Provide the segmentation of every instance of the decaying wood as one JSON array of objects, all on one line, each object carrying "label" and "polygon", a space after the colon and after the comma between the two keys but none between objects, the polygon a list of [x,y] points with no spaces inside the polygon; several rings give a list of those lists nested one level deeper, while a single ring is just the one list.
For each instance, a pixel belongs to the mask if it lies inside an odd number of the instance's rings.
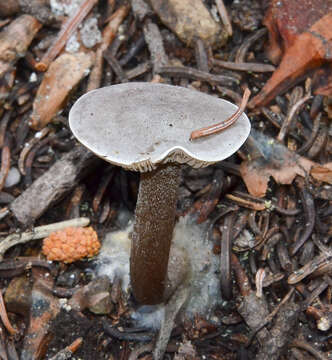
[{"label": "decaying wood", "polygon": [[23,225],[32,224],[52,205],[68,193],[72,189],[76,186],[77,182],[82,177],[92,170],[98,162],[95,156],[90,152],[81,146],[78,146],[65,155],[59,160],[45,173],[36,180],[33,184],[11,203],[10,209],[14,217]]},{"label": "decaying wood", "polygon": [[29,15],[21,15],[3,30],[0,34],[0,76],[3,76],[5,72],[9,70],[19,58],[23,57],[31,42],[42,25],[33,17]]}]

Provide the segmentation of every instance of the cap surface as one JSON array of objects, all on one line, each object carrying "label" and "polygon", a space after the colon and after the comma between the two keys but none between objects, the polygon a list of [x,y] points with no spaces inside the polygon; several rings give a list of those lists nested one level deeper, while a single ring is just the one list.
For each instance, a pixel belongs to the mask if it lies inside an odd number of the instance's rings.
[{"label": "cap surface", "polygon": [[131,170],[148,171],[154,168],[160,163],[170,162],[187,163],[194,167],[202,167],[222,160],[233,154],[244,142],[250,133],[250,123],[246,115],[242,114],[235,124],[220,133],[192,141],[188,140],[192,131],[226,120],[239,108],[235,105],[225,100],[196,91],[181,87],[163,84],[131,82],[102,88],[90,92],[82,96],[73,106],[69,115],[69,122],[72,132],[79,141],[98,156],[109,162]]}]

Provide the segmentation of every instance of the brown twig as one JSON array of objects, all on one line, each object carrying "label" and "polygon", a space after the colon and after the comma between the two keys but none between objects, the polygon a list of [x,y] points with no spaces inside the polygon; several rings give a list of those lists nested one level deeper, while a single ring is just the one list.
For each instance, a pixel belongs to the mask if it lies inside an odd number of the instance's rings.
[{"label": "brown twig", "polygon": [[1,120],[0,127],[0,147],[1,149],[4,145],[6,132],[7,126],[11,116],[12,112],[11,110],[10,110],[6,112]]},{"label": "brown twig", "polygon": [[[280,241],[279,241],[277,245],[277,254],[281,268],[287,272],[288,272],[292,271],[293,267],[293,265],[291,261],[289,256],[288,251],[284,242]],[[282,230],[284,237],[285,235],[285,233],[281,227],[281,229]]]},{"label": "brown twig", "polygon": [[5,306],[1,289],[0,292],[0,316],[3,323],[7,330],[11,335],[15,335],[17,332],[17,330],[13,328],[8,318],[7,312]]},{"label": "brown twig", "polygon": [[196,130],[192,131],[190,135],[190,139],[191,141],[196,139],[214,134],[218,133],[224,130],[234,124],[242,114],[244,111],[248,101],[251,92],[247,87],[244,92],[243,98],[241,103],[238,109],[232,116],[225,120],[216,124]]},{"label": "brown twig", "polygon": [[198,69],[202,71],[209,72],[209,60],[208,53],[207,53],[205,45],[202,39],[198,38],[195,43],[195,58],[197,65]]},{"label": "brown twig", "polygon": [[303,310],[304,310],[315,301],[317,301],[319,297],[328,287],[328,283],[324,280],[322,280],[319,285],[315,288],[303,302],[302,305]]},{"label": "brown twig", "polygon": [[250,46],[256,41],[265,35],[267,32],[266,28],[263,28],[258,30],[254,33],[245,38],[238,50],[235,57],[235,62],[238,63],[244,63],[245,61],[246,54]]},{"label": "brown twig", "polygon": [[261,211],[266,209],[266,207],[264,203],[262,202],[257,202],[250,200],[245,199],[233,194],[225,194],[226,198],[235,202],[241,206],[258,211]]},{"label": "brown twig", "polygon": [[229,36],[232,36],[233,33],[232,26],[227,10],[224,4],[223,0],[216,0],[216,5],[222,22]]},{"label": "brown twig", "polygon": [[241,95],[240,95],[236,92],[226,87],[222,86],[216,86],[217,90],[221,93],[222,96],[226,96],[230,98],[235,104],[239,106],[241,103],[242,99]]},{"label": "brown twig", "polygon": [[297,151],[298,154],[303,155],[308,151],[309,151],[314,142],[318,135],[320,127],[321,119],[321,113],[319,113],[315,118],[313,123],[313,127],[310,133],[310,135],[306,142],[300,147]]},{"label": "brown twig", "polygon": [[31,150],[34,145],[36,144],[50,132],[50,128],[45,127],[39,132],[35,133],[34,137],[27,143],[25,145],[23,149],[20,154],[18,162],[18,167],[22,175],[26,175],[25,168],[25,160],[28,154]]},{"label": "brown twig", "polygon": [[326,356],[321,352],[313,347],[308,343],[302,340],[296,339],[290,344],[290,346],[295,347],[306,350],[308,352],[313,355],[316,359],[321,360],[328,360],[328,357]]},{"label": "brown twig", "polygon": [[74,15],[69,18],[63,25],[62,28],[55,41],[42,58],[36,65],[36,69],[39,71],[46,71],[51,63],[61,51],[64,47],[69,38],[70,38],[83,20],[88,14],[97,2],[99,0],[86,0],[79,8]]},{"label": "brown twig", "polygon": [[128,69],[125,73],[127,79],[130,80],[142,75],[145,73],[146,73],[152,69],[152,65],[151,65],[150,61],[146,61],[129,70]]},{"label": "brown twig", "polygon": [[144,353],[148,353],[146,352],[152,353],[153,351],[153,344],[143,344],[145,345],[139,344],[133,349],[129,356],[128,360],[136,360]]},{"label": "brown twig", "polygon": [[251,333],[248,343],[249,346],[252,342],[257,333],[270,323],[273,319],[278,313],[282,306],[286,304],[286,302],[290,299],[294,292],[295,291],[294,288],[291,288],[285,296],[269,315],[265,318],[264,322],[256,329]]},{"label": "brown twig", "polygon": [[114,169],[111,169],[111,171],[109,171],[105,174],[103,175],[101,180],[100,181],[98,188],[93,200],[92,206],[95,213],[97,213],[98,210],[102,199],[109,184],[112,180],[114,175]]},{"label": "brown twig", "polygon": [[50,135],[40,141],[34,146],[26,157],[25,166],[25,175],[26,175],[25,179],[25,183],[28,187],[32,182],[32,168],[33,162],[37,153],[41,148],[49,143],[55,136],[55,134],[50,133]]},{"label": "brown twig", "polygon": [[123,5],[118,8],[110,18],[109,21],[103,31],[102,36],[102,43],[98,47],[96,51],[95,61],[94,66],[90,74],[88,83],[87,87],[87,91],[90,91],[100,87],[102,77],[104,60],[103,53],[109,46],[113,41],[116,36],[119,27],[127,15],[129,11],[129,5]]},{"label": "brown twig", "polygon": [[151,332],[131,332],[121,331],[115,327],[110,324],[107,320],[103,320],[102,322],[105,333],[119,340],[130,341],[134,341],[145,342],[150,341],[154,338],[154,334]]},{"label": "brown twig", "polygon": [[300,194],[305,216],[305,229],[300,237],[292,246],[290,253],[293,257],[298,251],[309,238],[313,231],[315,223],[315,218],[316,214],[314,200],[312,196],[309,191],[305,188],[303,184],[300,185],[300,180],[297,180],[297,182],[300,187]]},{"label": "brown twig", "polygon": [[81,200],[86,189],[86,186],[83,184],[79,184],[75,189],[69,201],[65,214],[65,218],[69,219],[79,217],[79,206],[81,202]]},{"label": "brown twig", "polygon": [[234,219],[234,212],[225,217],[224,226],[220,227],[220,231],[222,235],[221,240],[220,265],[220,274],[221,272],[220,280],[220,284],[222,296],[227,300],[230,300],[232,297],[232,287],[231,264],[231,252],[232,234]]},{"label": "brown twig", "polygon": [[271,72],[275,71],[275,67],[273,65],[260,63],[255,63],[245,62],[241,63],[226,61],[221,60],[213,58],[210,60],[212,61],[212,65],[215,66],[224,68],[232,70],[250,72]]},{"label": "brown twig", "polygon": [[295,284],[299,282],[316,271],[319,271],[323,268],[332,263],[332,253],[331,251],[327,253],[322,253],[307,263],[301,268],[295,271],[289,276],[288,281],[289,284]]},{"label": "brown twig", "polygon": [[70,359],[72,356],[82,344],[83,342],[83,338],[79,337],[81,338],[78,338],[71,344],[64,349],[60,351],[49,360],[63,360]]},{"label": "brown twig", "polygon": [[290,110],[282,125],[278,135],[277,138],[278,141],[282,142],[286,136],[287,132],[291,125],[293,119],[296,113],[300,109],[302,105],[312,97],[310,93],[309,93],[301,99],[294,104]]},{"label": "brown twig", "polygon": [[240,292],[243,297],[248,296],[252,291],[250,284],[249,278],[248,278],[239,261],[237,257],[234,253],[231,253],[231,265],[235,275],[236,281],[237,284],[240,289]]},{"label": "brown twig", "polygon": [[165,66],[169,63],[169,59],[165,49],[162,36],[158,25],[151,20],[150,17],[147,17],[144,22],[143,30],[144,34],[145,41],[149,50],[152,64],[153,66],[153,73],[154,77],[158,72],[159,74],[159,69]]},{"label": "brown twig", "polygon": [[122,83],[127,82],[128,82],[128,77],[127,79],[126,74],[123,70],[121,65],[117,59],[115,57],[110,50],[106,50],[103,54],[104,57],[116,75]]},{"label": "brown twig", "polygon": [[126,51],[126,52],[121,58],[119,61],[120,65],[123,66],[124,66],[131,61],[130,60],[134,58],[146,45],[145,39],[143,34],[141,34],[136,41],[134,41]]},{"label": "brown twig", "polygon": [[208,73],[191,67],[181,66],[163,66],[156,70],[157,73],[171,77],[178,77],[187,79],[204,81],[213,83],[218,84],[223,84],[223,85],[227,84],[231,86],[239,83],[238,79],[230,76],[217,75]]},{"label": "brown twig", "polygon": [[11,159],[11,151],[9,147],[6,143],[6,140],[5,142],[5,146],[3,146],[1,154],[1,159],[0,178],[0,191],[3,189],[6,179],[10,169]]},{"label": "brown twig", "polygon": [[264,268],[260,268],[256,273],[255,279],[256,287],[256,296],[260,298],[261,297],[263,296],[263,283],[266,273]]}]

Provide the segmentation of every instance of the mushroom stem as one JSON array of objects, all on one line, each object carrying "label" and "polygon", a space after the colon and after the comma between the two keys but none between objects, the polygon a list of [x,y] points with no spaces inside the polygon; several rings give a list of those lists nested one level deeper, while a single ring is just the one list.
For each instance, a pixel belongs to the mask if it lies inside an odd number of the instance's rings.
[{"label": "mushroom stem", "polygon": [[173,164],[160,165],[156,170],[141,174],[138,198],[136,208],[134,229],[132,235],[132,241],[130,265],[130,270],[132,289],[136,300],[143,304],[156,304],[161,303],[164,299],[164,294],[169,255],[175,220],[177,195],[180,181],[180,166]]}]

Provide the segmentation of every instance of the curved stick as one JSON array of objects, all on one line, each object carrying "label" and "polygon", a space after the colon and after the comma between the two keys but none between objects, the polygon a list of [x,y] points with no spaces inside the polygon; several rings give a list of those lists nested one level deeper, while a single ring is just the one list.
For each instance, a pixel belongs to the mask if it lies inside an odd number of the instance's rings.
[{"label": "curved stick", "polygon": [[250,93],[251,95],[250,89],[246,88],[239,108],[238,109],[232,116],[225,120],[219,123],[193,131],[190,136],[190,140],[194,140],[203,137],[211,135],[217,133],[224,130],[234,124],[244,111],[249,99]]}]

